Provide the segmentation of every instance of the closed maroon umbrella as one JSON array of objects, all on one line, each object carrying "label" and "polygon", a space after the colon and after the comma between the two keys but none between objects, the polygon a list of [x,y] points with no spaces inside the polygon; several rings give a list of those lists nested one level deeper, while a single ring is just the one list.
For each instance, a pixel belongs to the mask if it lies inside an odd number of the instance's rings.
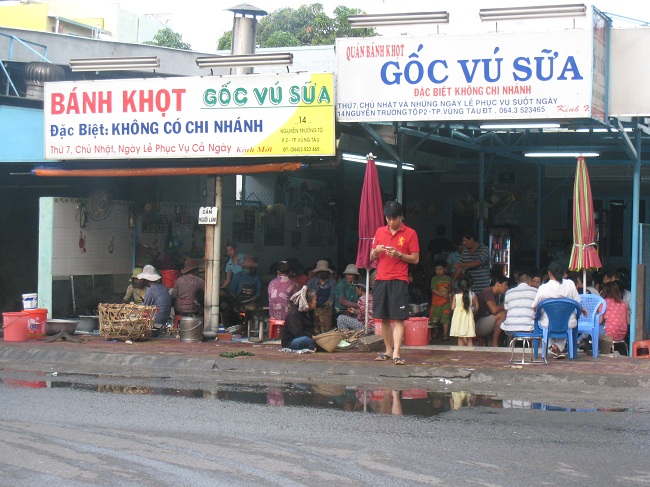
[{"label": "closed maroon umbrella", "polygon": [[[358,252],[356,262],[357,268],[366,268],[366,291],[368,296],[370,292],[369,283],[370,269],[377,267],[376,261],[370,262],[370,253],[374,237],[376,230],[384,224],[384,219],[380,185],[376,166],[374,162],[375,157],[371,152],[367,156],[367,164],[361,196],[359,211],[359,220],[358,229],[359,235]],[[367,333],[368,321],[368,308],[366,305],[365,329]]]},{"label": "closed maroon umbrella", "polygon": [[569,270],[583,271],[583,293],[585,293],[587,285],[586,278],[586,270],[600,268],[602,264],[596,248],[595,235],[595,223],[592,194],[589,175],[584,157],[578,157],[574,184],[573,203],[573,239],[574,243],[570,259]]}]

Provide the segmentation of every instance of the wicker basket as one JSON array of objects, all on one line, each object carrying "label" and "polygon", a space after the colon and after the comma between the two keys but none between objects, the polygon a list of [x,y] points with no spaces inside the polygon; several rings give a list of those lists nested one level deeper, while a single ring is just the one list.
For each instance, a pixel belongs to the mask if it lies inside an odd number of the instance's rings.
[{"label": "wicker basket", "polygon": [[157,307],[132,304],[105,304],[103,303],[98,306],[100,326],[100,336],[105,339],[119,340],[122,341],[130,340],[134,341],[141,340],[146,340],[150,338],[152,332],[153,324],[157,311]]},{"label": "wicker basket", "polygon": [[340,341],[344,339],[346,335],[345,333],[337,330],[334,330],[329,332],[324,333],[314,336],[313,339],[317,346],[328,352],[333,352],[336,348]]}]

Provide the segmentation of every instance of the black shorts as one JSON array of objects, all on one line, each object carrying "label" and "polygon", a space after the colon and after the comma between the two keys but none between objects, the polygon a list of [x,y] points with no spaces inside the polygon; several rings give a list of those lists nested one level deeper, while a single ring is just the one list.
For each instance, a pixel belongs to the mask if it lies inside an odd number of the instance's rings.
[{"label": "black shorts", "polygon": [[396,320],[405,320],[409,318],[409,303],[408,282],[400,280],[388,280],[384,281],[376,280],[373,289],[373,317],[378,318]]}]

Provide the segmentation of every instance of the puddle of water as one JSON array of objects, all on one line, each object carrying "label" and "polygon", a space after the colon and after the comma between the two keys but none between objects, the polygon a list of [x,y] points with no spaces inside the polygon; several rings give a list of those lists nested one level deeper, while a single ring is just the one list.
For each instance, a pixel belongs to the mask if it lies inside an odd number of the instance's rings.
[{"label": "puddle of water", "polygon": [[355,387],[321,384],[304,384],[298,383],[279,386],[228,384],[217,384],[213,390],[108,384],[93,384],[64,380],[57,380],[48,375],[47,380],[21,380],[2,378],[2,382],[9,387],[32,388],[66,388],[103,393],[159,395],[229,401],[265,405],[272,407],[290,407],[294,406],[338,410],[376,414],[389,414],[422,417],[429,417],[466,408],[521,409],[548,411],[579,412],[633,412],[632,408],[565,408],[544,403],[507,399],[500,399],[491,395],[470,393],[465,391],[455,392],[441,392],[415,388],[398,390],[379,387]]}]

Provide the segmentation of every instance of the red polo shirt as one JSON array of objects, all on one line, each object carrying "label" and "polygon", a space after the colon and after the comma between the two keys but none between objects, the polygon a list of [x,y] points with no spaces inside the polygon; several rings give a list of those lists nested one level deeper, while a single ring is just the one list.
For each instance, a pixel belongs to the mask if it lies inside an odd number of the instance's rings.
[{"label": "red polo shirt", "polygon": [[[375,235],[372,248],[374,249],[379,244],[395,248],[403,254],[407,255],[420,252],[418,238],[416,232],[402,223],[401,228],[393,235],[388,226],[388,225],[378,228]],[[376,280],[402,280],[408,282],[408,264],[401,259],[395,257],[391,258],[383,251],[377,258],[378,263]]]}]

